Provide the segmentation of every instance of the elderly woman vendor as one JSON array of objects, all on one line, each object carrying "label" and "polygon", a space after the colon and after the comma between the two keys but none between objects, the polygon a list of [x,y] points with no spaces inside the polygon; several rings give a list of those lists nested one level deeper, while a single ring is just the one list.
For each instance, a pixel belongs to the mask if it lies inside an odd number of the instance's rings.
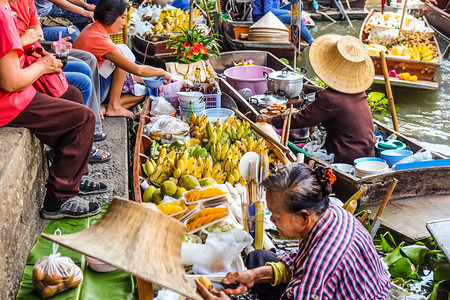
[{"label": "elderly woman vendor", "polygon": [[[303,110],[292,116],[291,128],[302,128],[322,124],[326,130],[327,134],[325,145],[328,153],[335,153],[335,162],[353,164],[353,160],[360,157],[374,156],[374,150],[375,140],[372,116],[365,92],[372,84],[375,73],[373,63],[361,41],[354,37],[329,34],[320,36],[312,45],[309,53],[311,65],[317,76],[329,86],[324,90],[317,92],[315,101]],[[261,115],[256,120],[269,122],[281,129],[283,122],[283,115],[272,117]]]},{"label": "elderly woman vendor", "polygon": [[257,292],[261,299],[289,299],[310,300],[315,295],[319,299],[386,299],[390,285],[390,277],[377,254],[368,231],[348,212],[338,206],[330,205],[328,196],[331,190],[328,176],[323,176],[321,171],[314,171],[304,164],[293,163],[267,178],[263,183],[266,190],[267,206],[272,214],[271,219],[282,237],[289,238],[300,238],[299,247],[276,258],[272,252],[257,250],[249,254],[246,264],[257,262],[262,266],[242,271],[228,273],[223,282],[228,284],[239,283],[235,290],[228,289],[220,293],[213,290],[208,290],[197,282],[199,293],[206,299],[229,299],[224,292],[234,295],[241,294],[250,289]]}]

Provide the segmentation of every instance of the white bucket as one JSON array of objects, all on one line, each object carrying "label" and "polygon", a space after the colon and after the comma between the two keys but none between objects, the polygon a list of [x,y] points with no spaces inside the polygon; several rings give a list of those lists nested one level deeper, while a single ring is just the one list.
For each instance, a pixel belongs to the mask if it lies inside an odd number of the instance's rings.
[{"label": "white bucket", "polygon": [[205,102],[195,103],[194,102],[194,107],[193,111],[189,111],[189,102],[181,102],[180,100],[180,107],[179,105],[181,119],[185,121],[186,120],[190,119],[190,113],[194,112],[197,116],[200,116],[205,110]]}]

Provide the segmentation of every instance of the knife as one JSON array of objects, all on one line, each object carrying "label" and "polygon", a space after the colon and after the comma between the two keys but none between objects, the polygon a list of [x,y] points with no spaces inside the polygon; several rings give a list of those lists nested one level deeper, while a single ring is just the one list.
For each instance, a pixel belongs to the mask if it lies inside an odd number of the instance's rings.
[{"label": "knife", "polygon": [[214,287],[218,288],[222,290],[227,289],[235,289],[240,285],[236,283],[227,284],[217,281],[211,280],[211,282],[214,286]]}]

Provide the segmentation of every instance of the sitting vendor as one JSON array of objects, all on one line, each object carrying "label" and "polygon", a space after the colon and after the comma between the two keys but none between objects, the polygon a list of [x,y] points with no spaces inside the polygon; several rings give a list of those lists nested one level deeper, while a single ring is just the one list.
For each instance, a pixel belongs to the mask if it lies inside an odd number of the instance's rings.
[{"label": "sitting vendor", "polygon": [[[254,0],[252,6],[252,18],[255,23],[260,19],[266,14],[270,11],[279,19],[285,24],[289,25],[291,24],[291,20],[290,3],[284,6],[279,8],[279,1],[275,0]],[[301,38],[307,42],[310,46],[313,43],[314,39],[307,28],[302,17],[301,19]],[[301,12],[303,9],[303,4],[301,1]]]},{"label": "sitting vendor", "polygon": [[[318,92],[315,100],[303,110],[292,116],[291,128],[302,128],[322,124],[326,130],[327,134],[325,145],[327,152],[335,154],[335,162],[353,164],[353,160],[360,157],[374,157],[374,150],[375,140],[372,115],[365,92],[371,85],[375,74],[373,63],[361,41],[354,37],[330,34],[320,36],[312,45],[309,53],[311,65],[317,76],[330,87]],[[270,122],[278,128],[282,128],[283,115],[272,117],[261,115],[256,120]]]},{"label": "sitting vendor", "polygon": [[311,300],[317,295],[317,299],[386,299],[390,286],[390,275],[384,268],[373,244],[372,238],[362,224],[348,212],[340,207],[330,204],[328,196],[331,191],[330,181],[332,176],[329,169],[314,171],[305,164],[293,163],[265,179],[262,183],[266,190],[267,207],[272,213],[271,220],[275,225],[280,235],[285,238],[300,238],[299,247],[277,257],[274,253],[263,250],[257,250],[250,253],[247,259],[248,270],[228,273],[222,281],[227,284],[239,283],[237,289],[227,289],[219,293],[212,288],[208,290],[196,280],[197,289],[204,299],[228,299],[227,294],[236,295],[241,294],[250,289],[257,294],[261,300],[272,299],[292,299]]}]

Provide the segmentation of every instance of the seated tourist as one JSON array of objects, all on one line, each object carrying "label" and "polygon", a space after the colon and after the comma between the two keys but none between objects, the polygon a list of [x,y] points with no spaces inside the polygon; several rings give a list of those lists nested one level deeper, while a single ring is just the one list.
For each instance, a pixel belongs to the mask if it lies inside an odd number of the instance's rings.
[{"label": "seated tourist", "polygon": [[61,72],[62,62],[49,55],[45,55],[29,66],[24,68],[25,57],[14,16],[7,7],[7,0],[0,0],[0,126],[28,128],[40,140],[54,149],[56,154],[54,161],[49,170],[49,175],[46,185],[47,189],[41,214],[42,218],[55,219],[66,217],[78,218],[95,215],[100,211],[100,205],[77,196],[82,178],[88,171],[88,163],[91,153],[94,134],[95,118],[91,110],[82,104],[82,97],[80,91],[71,85],[59,99],[49,96],[37,91],[32,85],[42,75]]},{"label": "seated tourist", "polygon": [[87,26],[80,34],[73,44],[74,48],[84,50],[90,52],[96,56],[98,62],[99,68],[101,87],[101,95],[102,103],[105,104],[105,116],[124,116],[133,119],[136,117],[127,109],[134,106],[141,101],[144,97],[128,94],[122,94],[123,87],[128,73],[143,77],[156,76],[162,76],[168,81],[172,80],[170,74],[162,69],[144,65],[137,65],[126,56],[130,51],[126,46],[122,47],[115,45],[108,35],[120,33],[126,21],[128,2],[124,0],[100,0],[97,5],[94,12],[95,22]]}]

